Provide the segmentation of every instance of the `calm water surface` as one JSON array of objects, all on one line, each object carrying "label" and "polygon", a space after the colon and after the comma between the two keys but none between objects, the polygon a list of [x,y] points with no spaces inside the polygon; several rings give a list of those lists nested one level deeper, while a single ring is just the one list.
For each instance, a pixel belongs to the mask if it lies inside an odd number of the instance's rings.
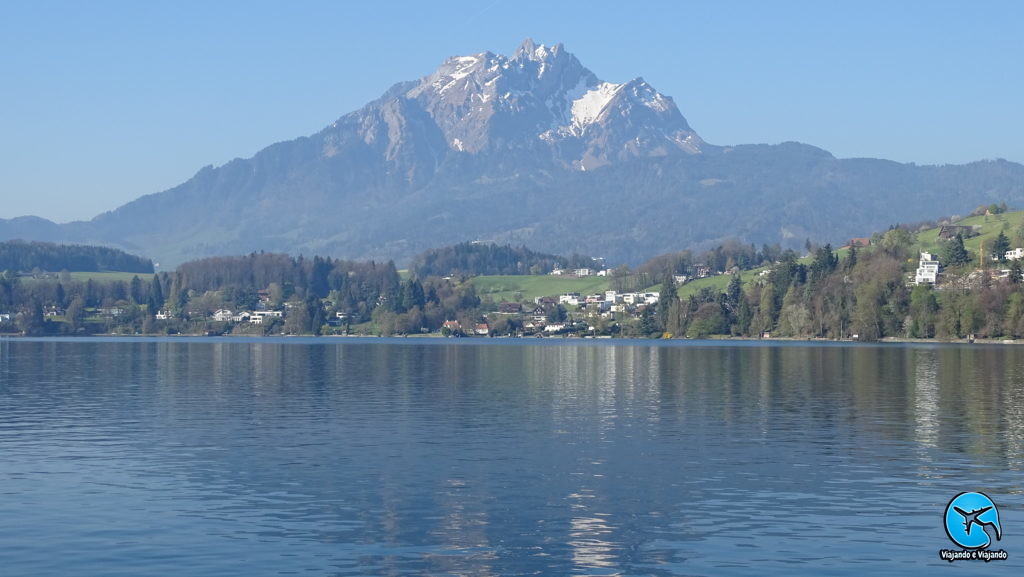
[{"label": "calm water surface", "polygon": [[[305,339],[271,340],[180,339],[54,340],[0,339],[0,574],[13,575],[862,575],[1018,573],[1024,565],[1024,348],[1009,346],[837,346],[743,343],[696,343]],[[952,546],[941,524],[945,506],[954,495],[967,490],[986,492],[999,506],[1008,561],[949,565],[937,553]]]}]

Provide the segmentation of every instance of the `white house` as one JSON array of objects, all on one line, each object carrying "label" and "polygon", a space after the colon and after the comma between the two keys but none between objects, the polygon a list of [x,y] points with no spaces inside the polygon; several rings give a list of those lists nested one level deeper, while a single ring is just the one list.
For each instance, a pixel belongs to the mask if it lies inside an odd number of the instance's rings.
[{"label": "white house", "polygon": [[915,279],[915,284],[930,284],[934,285],[937,281],[937,277],[940,267],[938,260],[934,258],[932,254],[927,252],[921,252],[920,257],[919,266],[916,272]]},{"label": "white house", "polygon": [[231,321],[233,317],[233,311],[226,309],[219,309],[215,311],[212,317],[214,321],[222,322]]},{"label": "white house", "polygon": [[253,324],[264,324],[265,319],[270,317],[279,318],[283,318],[283,312],[275,310],[259,310],[253,312],[249,317],[249,322]]},{"label": "white house", "polygon": [[1006,252],[1005,257],[1006,260],[1015,260],[1019,259],[1024,258],[1024,248],[1016,248]]},{"label": "white house", "polygon": [[580,293],[565,293],[559,296],[558,304],[566,304],[574,306],[578,306],[580,302]]}]

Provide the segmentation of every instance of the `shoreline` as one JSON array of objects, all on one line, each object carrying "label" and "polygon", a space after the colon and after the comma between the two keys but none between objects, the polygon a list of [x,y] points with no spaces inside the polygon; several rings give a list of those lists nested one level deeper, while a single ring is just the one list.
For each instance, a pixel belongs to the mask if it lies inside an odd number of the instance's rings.
[{"label": "shoreline", "polygon": [[885,337],[876,341],[866,341],[847,339],[831,339],[812,337],[774,337],[764,338],[715,335],[702,339],[676,338],[660,338],[595,336],[526,336],[522,337],[502,336],[487,336],[447,337],[437,333],[406,335],[370,335],[364,334],[334,335],[283,335],[222,334],[218,335],[188,334],[134,334],[100,333],[84,335],[39,335],[33,336],[16,333],[0,333],[0,339],[32,339],[37,340],[73,338],[80,339],[100,338],[105,339],[134,338],[203,339],[227,338],[232,339],[289,339],[293,338],[338,339],[445,339],[459,341],[480,341],[503,340],[528,341],[534,340],[545,341],[630,341],[675,342],[700,341],[719,342],[734,341],[738,342],[848,344],[937,344],[1024,345],[1024,339],[991,338],[931,339],[894,337]]}]

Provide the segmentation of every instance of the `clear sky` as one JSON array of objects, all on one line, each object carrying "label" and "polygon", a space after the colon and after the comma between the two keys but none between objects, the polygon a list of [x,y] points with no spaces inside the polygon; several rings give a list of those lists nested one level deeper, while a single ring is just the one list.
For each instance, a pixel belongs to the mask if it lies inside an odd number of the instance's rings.
[{"label": "clear sky", "polygon": [[380,95],[393,83],[425,76],[449,56],[489,51],[510,54],[527,36],[546,44],[561,42],[601,79],[618,83],[641,75],[660,92],[672,96],[694,130],[712,144],[773,143],[794,140],[819,146],[840,157],[874,157],[921,164],[960,163],[995,157],[1024,163],[1024,1],[759,1],[537,2],[530,0],[395,2],[178,0],[174,2],[10,0],[0,8],[0,219],[32,214],[59,221],[87,219],[140,196],[180,185],[203,166],[251,156],[268,144],[311,134]]}]

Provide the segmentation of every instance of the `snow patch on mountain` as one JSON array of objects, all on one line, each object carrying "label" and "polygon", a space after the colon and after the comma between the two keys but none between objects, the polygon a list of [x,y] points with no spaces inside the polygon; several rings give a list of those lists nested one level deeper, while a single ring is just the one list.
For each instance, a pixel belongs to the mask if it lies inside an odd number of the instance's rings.
[{"label": "snow patch on mountain", "polygon": [[659,93],[641,78],[637,78],[631,85],[631,93],[635,100],[657,112],[665,112],[669,110],[671,106],[671,101]]},{"label": "snow patch on mountain", "polygon": [[579,98],[572,101],[571,108],[571,117],[573,127],[581,130],[596,120],[624,85],[605,82],[602,82],[595,88],[588,91]]}]

